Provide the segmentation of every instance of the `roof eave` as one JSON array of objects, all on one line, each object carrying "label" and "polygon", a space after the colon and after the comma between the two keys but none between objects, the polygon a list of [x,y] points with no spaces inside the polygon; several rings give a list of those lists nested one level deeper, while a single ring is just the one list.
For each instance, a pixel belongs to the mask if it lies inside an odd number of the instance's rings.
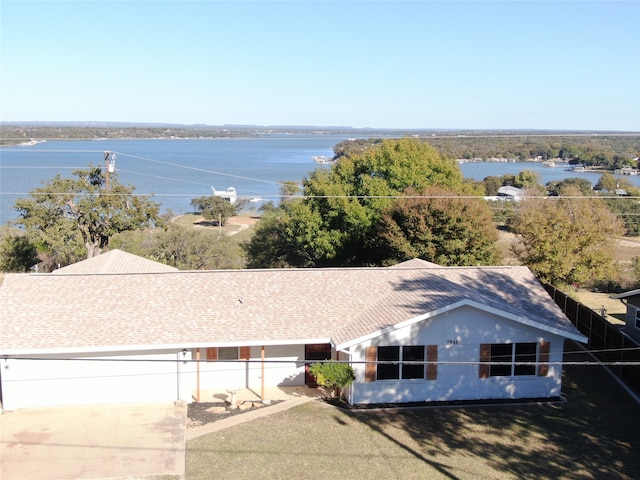
[{"label": "roof eave", "polygon": [[615,299],[622,299],[637,295],[640,295],[640,289],[636,289],[636,290],[629,291],[614,295],[611,295],[610,298]]},{"label": "roof eave", "polygon": [[330,344],[335,345],[331,338],[319,337],[317,338],[304,338],[296,339],[259,341],[209,342],[195,343],[197,342],[165,344],[127,345],[86,346],[48,348],[0,349],[0,358],[4,356],[8,357],[15,356],[42,355],[64,355],[117,353],[134,352],[140,352],[151,353],[159,351],[175,350],[178,351],[185,349],[190,350],[198,348],[233,347],[271,346],[317,344]]}]

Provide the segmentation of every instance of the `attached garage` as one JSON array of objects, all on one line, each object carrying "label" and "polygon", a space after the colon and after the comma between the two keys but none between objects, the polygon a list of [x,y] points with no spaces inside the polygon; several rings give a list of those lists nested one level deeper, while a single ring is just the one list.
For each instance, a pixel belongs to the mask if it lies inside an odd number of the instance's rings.
[{"label": "attached garage", "polygon": [[16,356],[3,361],[2,370],[2,387],[3,407],[8,410],[19,408],[58,405],[112,404],[170,402],[181,398],[180,386],[182,382],[184,392],[190,396],[187,385],[188,381],[180,372],[181,362],[175,362],[181,355],[175,351],[159,351],[149,354],[138,352],[75,354],[62,354],[23,356]]}]

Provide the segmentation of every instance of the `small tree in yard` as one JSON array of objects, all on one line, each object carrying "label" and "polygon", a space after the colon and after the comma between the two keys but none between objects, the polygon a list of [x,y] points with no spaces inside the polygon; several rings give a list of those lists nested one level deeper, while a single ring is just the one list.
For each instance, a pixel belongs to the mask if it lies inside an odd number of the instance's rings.
[{"label": "small tree in yard", "polygon": [[355,374],[352,367],[347,364],[334,361],[328,361],[312,364],[309,368],[309,372],[315,377],[318,384],[323,387],[331,389],[331,397],[340,397],[343,389],[349,386],[355,379]]},{"label": "small tree in yard", "polygon": [[526,199],[521,202],[510,226],[517,237],[511,247],[513,252],[523,265],[527,265],[541,281],[555,286],[592,283],[610,278],[615,264],[611,240],[623,234],[622,223],[609,209],[602,199],[595,197],[582,197],[576,188],[567,188],[561,197],[537,198]]},{"label": "small tree in yard", "polygon": [[221,226],[226,224],[227,219],[237,214],[240,208],[239,204],[235,205],[224,199],[216,196],[203,196],[191,200],[191,205],[195,207],[203,216],[206,220],[218,222]]}]

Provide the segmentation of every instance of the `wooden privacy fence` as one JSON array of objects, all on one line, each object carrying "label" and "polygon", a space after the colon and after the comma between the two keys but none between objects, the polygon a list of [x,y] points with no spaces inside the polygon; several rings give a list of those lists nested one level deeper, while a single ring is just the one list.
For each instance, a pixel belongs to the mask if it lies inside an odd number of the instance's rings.
[{"label": "wooden privacy fence", "polygon": [[597,359],[601,361],[632,390],[640,396],[640,345],[621,332],[618,326],[611,324],[599,313],[576,301],[554,287],[546,284],[545,289],[581,333],[588,337],[588,348]]}]

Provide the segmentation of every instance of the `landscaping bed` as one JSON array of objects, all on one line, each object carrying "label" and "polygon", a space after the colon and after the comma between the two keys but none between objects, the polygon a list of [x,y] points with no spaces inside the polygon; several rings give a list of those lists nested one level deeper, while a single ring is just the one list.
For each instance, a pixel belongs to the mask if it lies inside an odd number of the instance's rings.
[{"label": "landscaping bed", "polygon": [[263,403],[260,401],[246,401],[239,403],[236,407],[232,407],[228,402],[204,402],[198,403],[194,402],[187,405],[187,427],[193,427],[200,426],[233,416],[238,415],[259,409],[282,402],[282,400],[275,400],[268,403]]}]

